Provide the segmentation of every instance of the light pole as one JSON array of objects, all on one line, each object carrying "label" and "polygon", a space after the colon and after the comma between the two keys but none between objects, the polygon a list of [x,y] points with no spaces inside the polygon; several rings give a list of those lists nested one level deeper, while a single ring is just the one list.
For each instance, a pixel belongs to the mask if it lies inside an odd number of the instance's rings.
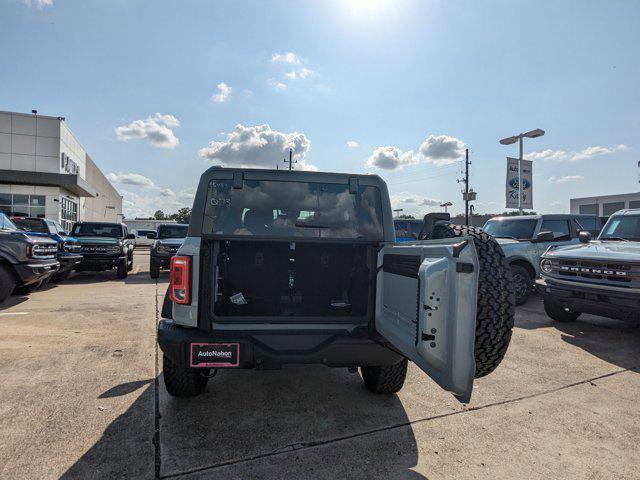
[{"label": "light pole", "polygon": [[440,205],[440,207],[444,207],[445,211],[446,214],[447,210],[448,207],[453,205],[452,202],[448,201]]},{"label": "light pole", "polygon": [[536,138],[544,135],[545,131],[541,129],[536,129],[531,131],[524,133],[501,139],[499,144],[506,145],[510,145],[519,142],[518,174],[518,202],[519,214],[523,215],[522,202],[522,195],[523,191],[522,178],[523,144],[523,137],[532,138]]},{"label": "light pole", "polygon": [[401,208],[397,208],[399,209],[393,209],[393,211],[396,215],[396,218],[398,218],[401,211],[402,213],[403,209]]}]

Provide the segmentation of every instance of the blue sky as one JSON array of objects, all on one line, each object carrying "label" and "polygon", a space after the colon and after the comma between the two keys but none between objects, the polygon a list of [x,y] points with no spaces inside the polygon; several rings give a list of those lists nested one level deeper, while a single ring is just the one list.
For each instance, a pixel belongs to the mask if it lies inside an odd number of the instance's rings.
[{"label": "blue sky", "polygon": [[640,111],[640,1],[569,2],[357,0],[313,1],[147,1],[0,0],[0,44],[2,63],[0,79],[0,110],[28,112],[33,108],[46,115],[63,115],[91,156],[125,196],[125,216],[150,214],[158,208],[170,211],[189,203],[200,173],[211,164],[274,166],[288,147],[293,146],[301,168],[380,174],[388,183],[395,205],[412,213],[425,213],[441,201],[453,201],[453,211],[462,210],[459,155],[468,146],[472,160],[471,185],[478,193],[477,212],[504,211],[505,156],[517,156],[517,146],[501,147],[498,139],[537,127],[547,130],[544,137],[526,141],[524,155],[534,159],[534,208],[544,212],[567,212],[570,197],[638,191]]}]

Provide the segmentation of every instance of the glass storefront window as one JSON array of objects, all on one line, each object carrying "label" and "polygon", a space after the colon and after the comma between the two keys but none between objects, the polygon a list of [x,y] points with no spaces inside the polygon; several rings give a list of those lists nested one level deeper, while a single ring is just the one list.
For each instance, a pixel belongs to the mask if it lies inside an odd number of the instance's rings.
[{"label": "glass storefront window", "polygon": [[45,196],[41,195],[9,194],[0,194],[0,211],[9,216],[34,217],[45,218]]}]

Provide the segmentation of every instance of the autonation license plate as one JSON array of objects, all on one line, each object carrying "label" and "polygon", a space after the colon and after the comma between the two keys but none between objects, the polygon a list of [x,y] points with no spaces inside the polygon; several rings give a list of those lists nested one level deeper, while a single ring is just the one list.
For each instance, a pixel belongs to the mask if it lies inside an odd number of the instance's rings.
[{"label": "autonation license plate", "polygon": [[240,343],[192,343],[190,354],[190,366],[193,368],[212,368],[235,367],[239,366],[240,352]]}]

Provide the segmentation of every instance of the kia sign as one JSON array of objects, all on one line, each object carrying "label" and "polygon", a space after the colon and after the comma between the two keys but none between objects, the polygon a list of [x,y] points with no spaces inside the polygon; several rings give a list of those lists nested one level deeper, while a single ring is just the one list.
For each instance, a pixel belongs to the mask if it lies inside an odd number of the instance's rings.
[{"label": "kia sign", "polygon": [[518,159],[507,157],[506,195],[506,208],[512,208],[533,209],[532,196],[532,161],[526,160],[522,160],[522,201],[519,205],[519,197],[520,191],[518,179],[519,175]]}]

